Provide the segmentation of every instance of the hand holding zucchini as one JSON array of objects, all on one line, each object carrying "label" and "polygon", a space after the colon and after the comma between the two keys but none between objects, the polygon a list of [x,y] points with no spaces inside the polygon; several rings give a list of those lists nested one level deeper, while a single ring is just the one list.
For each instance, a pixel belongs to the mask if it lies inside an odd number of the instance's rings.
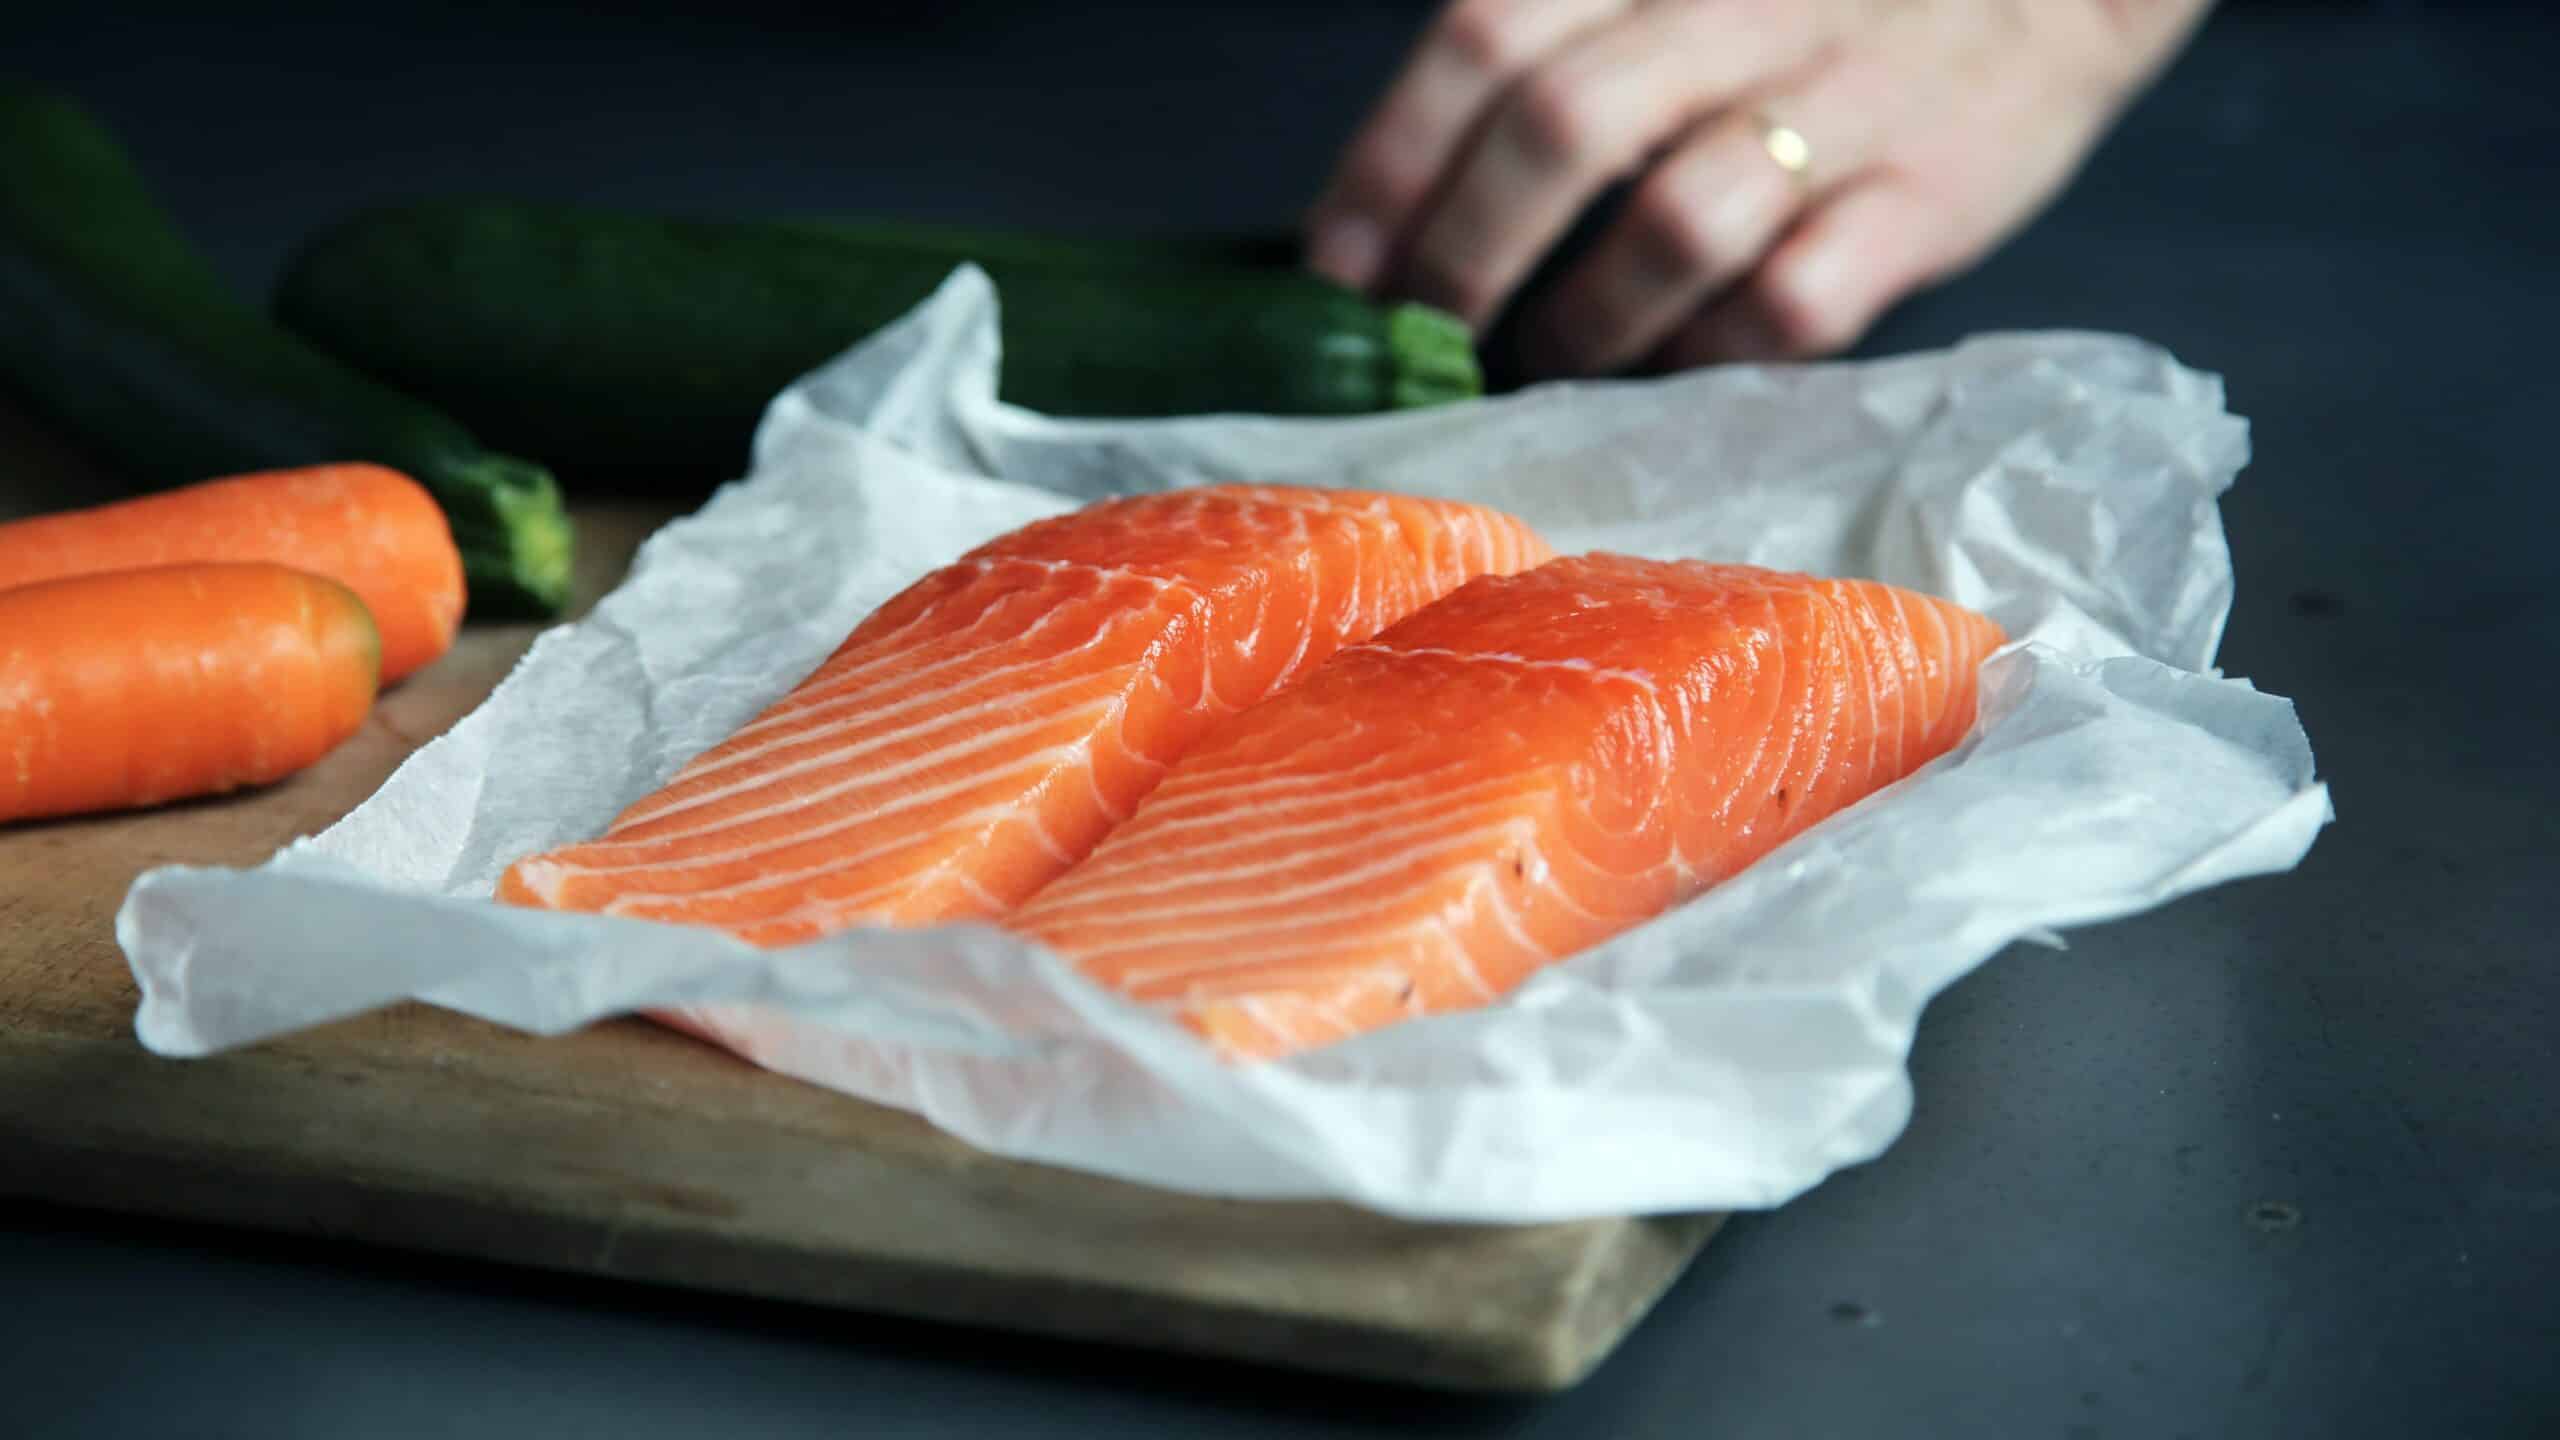
[{"label": "hand holding zucchini", "polygon": [[333,580],[270,564],[204,564],[89,574],[0,590],[0,822],[158,804],[277,780],[314,762],[357,730],[376,696],[380,641],[362,599]]},{"label": "hand holding zucchini", "polygon": [[285,325],[360,368],[449,410],[495,443],[537,454],[572,472],[738,474],[762,409],[778,390],[918,304],[963,260],[979,263],[997,284],[1002,306],[1002,393],[1042,412],[1090,416],[1159,416],[1195,413],[1358,414],[1467,398],[1480,384],[1469,333],[1455,318],[1415,305],[1384,307],[1298,270],[1223,261],[1234,247],[1064,238],[883,223],[699,221],[547,205],[449,201],[368,212],[317,236],[287,270],[276,308]]},{"label": "hand holding zucchini", "polygon": [[116,142],[77,107],[57,97],[0,82],[0,380],[150,487],[187,483],[207,476],[362,460],[389,466],[419,479],[444,509],[465,564],[475,616],[550,616],[567,600],[571,535],[555,481],[539,466],[486,450],[455,421],[365,377],[285,331],[234,295],[175,229]]}]

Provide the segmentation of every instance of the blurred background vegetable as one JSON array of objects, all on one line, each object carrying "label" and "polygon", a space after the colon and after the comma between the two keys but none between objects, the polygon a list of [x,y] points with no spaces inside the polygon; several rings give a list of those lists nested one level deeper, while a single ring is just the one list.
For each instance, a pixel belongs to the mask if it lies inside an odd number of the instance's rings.
[{"label": "blurred background vegetable", "polygon": [[212,476],[363,459],[387,465],[419,479],[444,509],[465,563],[474,615],[545,618],[559,613],[567,598],[572,537],[557,485],[543,467],[485,449],[453,419],[363,376],[281,329],[234,293],[176,229],[115,139],[72,101],[21,85],[0,83],[0,380],[28,408],[57,424],[139,490],[194,482]]}]

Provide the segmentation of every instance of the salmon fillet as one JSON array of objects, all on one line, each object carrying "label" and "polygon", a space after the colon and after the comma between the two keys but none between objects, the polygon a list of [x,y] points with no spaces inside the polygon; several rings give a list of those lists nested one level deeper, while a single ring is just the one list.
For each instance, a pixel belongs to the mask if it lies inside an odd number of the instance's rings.
[{"label": "salmon fillet", "polygon": [[1534,971],[1692,898],[1806,828],[1946,752],[1972,723],[1978,664],[2005,639],[1993,622],[1949,603],[1876,583],[1821,580],[1748,567],[1587,556],[1474,582],[1366,643],[1345,649],[1296,688],[1219,727],[1089,856],[1003,922],[1061,953],[1093,979],[1167,1010],[1235,1057],[1277,1056],[1418,1015],[1480,1005],[1513,989]]},{"label": "salmon fillet", "polygon": [[1551,552],[1525,525],[1500,512],[1452,502],[1303,488],[1212,487],[1105,502],[1007,534],[919,581],[872,614],[799,686],[616,819],[599,839],[519,860],[500,880],[499,897],[515,903],[717,926],[757,944],[789,944],[857,923],[923,923],[1000,914],[1084,856],[1212,722],[1259,701],[1332,655],[1477,576],[1536,565]]}]

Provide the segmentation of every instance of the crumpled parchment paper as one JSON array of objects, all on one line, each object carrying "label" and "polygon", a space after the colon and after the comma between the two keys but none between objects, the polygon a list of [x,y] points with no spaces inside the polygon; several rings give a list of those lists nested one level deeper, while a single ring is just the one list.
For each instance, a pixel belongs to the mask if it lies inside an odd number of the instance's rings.
[{"label": "crumpled parchment paper", "polygon": [[[136,880],[117,927],[142,991],[137,1034],[160,1054],[198,1056],[411,997],[546,1034],[638,1008],[692,1008],[756,1063],[922,1115],[988,1150],[1189,1191],[1249,1197],[1330,1197],[1413,1217],[1513,1221],[1779,1203],[1890,1143],[1910,1110],[1905,1054],[1927,998],[2010,942],[2142,910],[2219,881],[2293,867],[2332,812],[2291,704],[2210,669],[2233,588],[2216,502],[2247,458],[2246,425],[2224,411],[2219,383],[2134,340],[2077,334],[2008,335],[1884,363],[1707,371],[1664,380],[1565,385],[1440,410],[1353,420],[1057,421],[997,403],[996,294],[964,267],[925,305],[776,398],[756,438],[751,473],[647,543],[626,582],[583,621],[547,632],[487,703],[419,752],[343,822],[250,870],[160,867]],[[1987,664],[1978,726],[1953,755],[1806,834],[1702,899],[1545,972],[1500,1006],[1409,1023],[1277,1064],[1230,1066],[1171,1024],[1084,982],[1049,955],[986,926],[850,933],[767,952],[703,929],[501,907],[486,898],[501,868],[522,853],[585,837],[800,679],[879,601],[988,536],[1103,494],[1222,480],[1310,483],[1440,494],[1512,509],[1566,552],[1601,548],[1878,577],[1980,608],[2018,639]]]}]

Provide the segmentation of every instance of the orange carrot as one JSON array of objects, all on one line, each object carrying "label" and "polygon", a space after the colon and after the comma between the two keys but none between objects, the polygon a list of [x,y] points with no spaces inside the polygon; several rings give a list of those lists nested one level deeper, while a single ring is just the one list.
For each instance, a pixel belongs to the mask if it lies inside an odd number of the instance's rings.
[{"label": "orange carrot", "polygon": [[48,581],[0,592],[0,821],[148,805],[273,781],[311,764],[354,732],[370,708],[378,683],[380,639],[360,597],[336,581],[270,564],[207,564],[150,568]]},{"label": "orange carrot", "polygon": [[103,506],[0,524],[0,589],[82,574],[195,562],[270,562],[339,580],[362,596],[382,635],[382,680],[395,681],[440,657],[452,643],[465,603],[462,563],[443,513],[422,485],[396,471],[372,464],[340,464],[231,477]]}]

